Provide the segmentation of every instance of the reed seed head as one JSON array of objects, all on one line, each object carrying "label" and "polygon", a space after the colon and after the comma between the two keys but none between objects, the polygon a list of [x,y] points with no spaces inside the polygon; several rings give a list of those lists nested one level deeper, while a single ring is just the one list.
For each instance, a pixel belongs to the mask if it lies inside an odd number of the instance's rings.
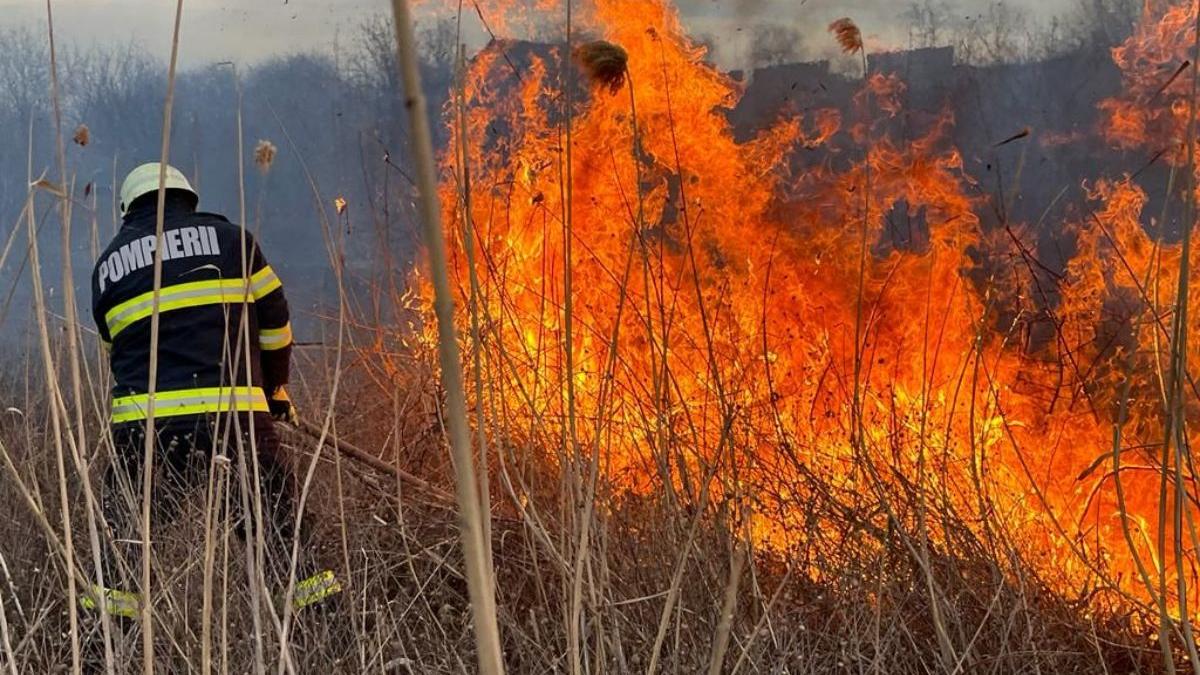
[{"label": "reed seed head", "polygon": [[861,32],[852,19],[846,17],[837,20],[830,24],[829,31],[834,34],[835,38],[845,53],[857,53],[863,49],[863,41]]},{"label": "reed seed head", "polygon": [[614,95],[623,85],[627,76],[628,56],[626,50],[618,45],[602,40],[598,40],[583,44],[576,49],[575,55],[587,76],[593,84],[602,88],[608,88]]},{"label": "reed seed head", "polygon": [[265,174],[270,170],[277,155],[277,149],[275,145],[269,141],[265,140],[259,140],[255,148],[254,155],[254,161],[260,171]]}]

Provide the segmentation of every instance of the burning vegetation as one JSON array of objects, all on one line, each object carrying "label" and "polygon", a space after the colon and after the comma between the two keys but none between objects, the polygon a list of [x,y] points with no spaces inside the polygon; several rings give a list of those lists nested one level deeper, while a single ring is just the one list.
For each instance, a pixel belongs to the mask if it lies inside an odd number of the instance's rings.
[{"label": "burning vegetation", "polygon": [[[1146,608],[1148,617],[1191,615],[1197,606],[1196,478],[1190,456],[1192,422],[1200,398],[1189,363],[1198,360],[1195,312],[1189,311],[1195,193],[1194,3],[1150,1],[1132,36],[1112,52],[1126,84],[1120,96],[1102,102],[1102,124],[1072,142],[1114,144],[1129,153],[1128,173],[1082,177],[1089,197],[1070,222],[1011,222],[979,214],[1005,210],[965,169],[961,153],[948,139],[955,120],[949,108],[931,120],[909,116],[902,101],[907,82],[895,75],[868,71],[849,114],[823,108],[782,116],[749,138],[738,138],[727,116],[743,86],[704,60],[706,51],[685,33],[675,10],[663,0],[593,0],[581,8],[580,30],[605,41],[579,47],[575,67],[560,54],[509,54],[511,44],[496,39],[466,66],[449,114],[452,151],[445,154],[443,194],[463,326],[472,326],[479,419],[500,446],[542,447],[576,497],[616,510],[626,497],[651,495],[719,513],[736,544],[806,562],[803,573],[818,581],[849,538],[869,535],[881,549],[898,540],[927,567],[931,547],[950,555],[967,538],[1001,561],[1019,559],[1059,595],[1084,600],[1096,611]],[[1032,241],[1047,227],[1072,251],[1062,271],[1048,269]],[[850,19],[829,26],[842,50],[864,50],[862,34]],[[1169,165],[1166,194],[1150,195],[1163,187],[1134,173],[1149,160]],[[1049,321],[1052,331],[1034,334],[1034,321]]]}]

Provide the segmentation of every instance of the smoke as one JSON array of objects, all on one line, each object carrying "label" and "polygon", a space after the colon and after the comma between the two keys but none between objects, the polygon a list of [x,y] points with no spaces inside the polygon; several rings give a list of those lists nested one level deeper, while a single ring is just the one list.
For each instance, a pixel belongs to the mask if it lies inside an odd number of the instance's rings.
[{"label": "smoke", "polygon": [[770,5],[770,0],[735,0],[733,3],[733,9],[735,14],[743,17],[756,16]]},{"label": "smoke", "polygon": [[805,37],[802,31],[795,25],[778,23],[764,23],[758,25],[753,29],[746,57],[747,66],[754,68],[801,61],[804,54]]}]

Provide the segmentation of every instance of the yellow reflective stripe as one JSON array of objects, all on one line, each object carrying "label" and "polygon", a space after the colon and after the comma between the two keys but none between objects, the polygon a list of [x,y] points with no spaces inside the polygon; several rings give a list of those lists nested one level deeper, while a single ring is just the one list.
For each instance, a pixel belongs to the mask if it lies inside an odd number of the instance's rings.
[{"label": "yellow reflective stripe", "polygon": [[333,595],[340,593],[343,589],[332,571],[326,570],[298,583],[296,587],[292,605],[295,610],[300,610],[317,603]]},{"label": "yellow reflective stripe", "polygon": [[[265,392],[259,387],[213,387],[156,392],[155,418],[236,411],[243,412],[268,412],[269,408]],[[146,394],[114,398],[111,416],[112,423],[118,423],[142,420],[147,417],[150,396]]]},{"label": "yellow reflective stripe", "polygon": [[[159,291],[159,309],[160,313],[187,308],[215,304],[237,303],[246,301],[253,302],[253,296],[247,296],[246,280],[238,278],[198,281],[164,287]],[[150,316],[153,312],[154,300],[154,292],[150,291],[139,295],[112,308],[104,315],[110,335],[114,338],[122,331],[134,323]]]},{"label": "yellow reflective stripe", "polygon": [[282,349],[292,344],[293,339],[292,330],[289,322],[284,327],[275,329],[260,329],[259,334],[259,341],[260,349],[264,351],[272,351]]},{"label": "yellow reflective stripe", "polygon": [[99,605],[103,604],[103,610],[111,615],[129,618],[133,618],[137,616],[140,603],[140,594],[104,588],[94,584],[90,592],[79,595],[79,603],[86,610],[96,610]]},{"label": "yellow reflective stripe", "polygon": [[260,300],[283,285],[281,281],[271,267],[268,264],[258,271],[252,274],[250,281],[251,293],[256,300]]}]

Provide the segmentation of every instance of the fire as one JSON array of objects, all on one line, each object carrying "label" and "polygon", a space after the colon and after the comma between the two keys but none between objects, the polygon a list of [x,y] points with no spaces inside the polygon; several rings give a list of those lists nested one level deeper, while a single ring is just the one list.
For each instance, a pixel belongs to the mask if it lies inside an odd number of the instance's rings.
[{"label": "fire", "polygon": [[[463,106],[453,105],[443,195],[464,327],[475,307],[495,424],[530,446],[565,449],[546,460],[563,463],[598,448],[605,479],[617,490],[695,492],[712,474],[714,499],[735,501],[760,543],[785,548],[807,540],[795,503],[812,497],[815,483],[833,499],[869,494],[868,521],[921,519],[919,507],[886,499],[898,489],[947,507],[980,538],[1000,532],[1067,594],[1091,587],[1112,601],[1145,601],[1163,573],[1175,593],[1176,554],[1155,542],[1174,528],[1158,523],[1165,375],[1182,248],[1159,237],[1144,188],[1128,176],[1088,178],[1093,214],[1061,227],[1074,233],[1077,251],[1063,271],[1042,270],[1026,242],[1032,223],[985,231],[977,214],[987,207],[948,137],[955,121],[948,111],[898,135],[905,83],[894,75],[870,74],[849,111],[815,110],[780,119],[750,138],[738,138],[724,112],[742,96],[737,82],[704,61],[705,50],[687,36],[673,7],[663,0],[591,0],[578,10],[576,30],[620,46],[628,55],[620,82],[588,89],[583,72],[519,43],[495,41],[474,58],[465,76]],[[1185,59],[1195,37],[1195,4],[1151,1],[1133,37],[1112,52],[1126,79],[1125,94],[1104,104],[1103,138],[1121,148],[1154,152],[1170,145],[1169,162],[1183,167],[1191,74],[1164,81]],[[491,27],[525,25],[530,15],[480,3]],[[941,524],[922,524],[936,542],[946,540]],[[1187,358],[1200,363],[1194,339]],[[1161,490],[1173,500],[1173,478]],[[1114,460],[1114,428],[1122,450]]]},{"label": "fire", "polygon": [[1187,96],[1191,88],[1190,69],[1193,65],[1189,57],[1195,41],[1196,7],[1194,3],[1148,0],[1144,5],[1143,15],[1132,36],[1123,44],[1113,50],[1113,60],[1121,69],[1124,77],[1125,95],[1103,102],[1101,108],[1107,117],[1105,136],[1119,147],[1130,149],[1144,149],[1155,146],[1154,151],[1169,147],[1172,151],[1171,156],[1178,162],[1184,159],[1177,149],[1183,142],[1189,111]]}]

